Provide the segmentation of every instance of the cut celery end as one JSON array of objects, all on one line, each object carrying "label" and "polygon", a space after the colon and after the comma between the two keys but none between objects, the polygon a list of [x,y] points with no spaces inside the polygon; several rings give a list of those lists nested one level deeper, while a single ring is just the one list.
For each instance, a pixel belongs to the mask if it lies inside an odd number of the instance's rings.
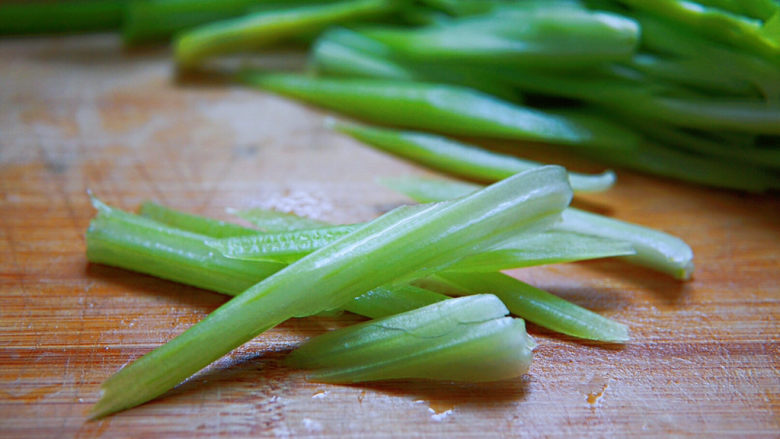
[{"label": "cut celery end", "polygon": [[93,197],[93,202],[99,213],[91,222],[86,234],[88,261],[123,268],[231,295],[237,294],[264,278],[283,268],[284,264],[273,262],[259,262],[235,260],[223,256],[203,244],[207,237],[164,225],[153,220],[112,208]]},{"label": "cut celery end", "polygon": [[502,302],[492,295],[476,295],[441,302],[383,319],[374,320],[316,337],[292,353],[288,358],[288,364],[304,369],[316,369],[310,378],[318,381],[335,382],[355,382],[405,378],[419,378],[439,380],[481,382],[513,378],[526,372],[530,363],[534,342],[526,333],[522,320],[503,317],[509,312]]}]

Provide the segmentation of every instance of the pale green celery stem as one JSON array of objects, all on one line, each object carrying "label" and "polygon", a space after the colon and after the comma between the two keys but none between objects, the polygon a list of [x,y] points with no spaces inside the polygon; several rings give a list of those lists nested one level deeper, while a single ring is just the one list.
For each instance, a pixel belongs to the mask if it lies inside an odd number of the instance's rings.
[{"label": "pale green celery stem", "polygon": [[[578,233],[558,230],[550,230],[532,234],[525,234],[514,237],[496,247],[482,251],[466,257],[454,263],[448,270],[461,271],[494,271],[538,265],[635,254],[633,246],[626,242]],[[339,239],[362,225],[359,224],[344,226],[335,226],[327,228],[307,229],[289,232],[270,233],[256,236],[242,236],[217,240],[207,240],[205,244],[227,257],[251,261],[265,260],[283,262],[291,262]]]},{"label": "pale green celery stem", "polygon": [[555,228],[535,234],[518,237],[498,247],[480,253],[465,257],[447,270],[456,272],[490,272],[548,264],[560,263],[637,254],[634,246],[629,242],[561,230]]},{"label": "pale green celery stem", "polygon": [[[419,163],[459,175],[489,181],[496,181],[526,170],[545,165],[540,163],[490,151],[482,148],[454,141],[445,137],[426,133],[384,129],[334,122],[333,128],[379,149],[413,160]],[[611,187],[615,181],[615,175],[611,170],[598,175],[588,175],[569,172],[569,180],[574,191],[602,191]]]},{"label": "pale green celery stem", "polygon": [[336,382],[354,382],[402,378],[420,378],[477,382],[501,380],[518,376],[527,371],[535,343],[527,336],[522,320],[501,317],[507,314],[507,308],[493,295],[478,295],[469,297],[444,301],[419,309],[382,319],[368,322],[326,334],[312,340],[291,354],[288,361],[296,366],[316,369],[310,378],[321,381]]},{"label": "pale green celery stem", "polygon": [[512,313],[538,325],[564,334],[585,339],[621,343],[629,340],[628,328],[622,324],[606,318],[545,291],[526,284],[510,276],[500,273],[458,273],[449,272],[436,274],[435,278],[468,294],[485,293],[493,294],[500,298]]},{"label": "pale green celery stem", "polygon": [[378,319],[360,323],[338,330],[325,333],[305,343],[291,354],[286,363],[303,368],[342,366],[349,363],[371,361],[376,352],[387,351],[395,349],[406,350],[410,345],[404,342],[392,343],[407,334],[413,336],[415,342],[421,345],[425,343],[423,339],[439,337],[455,330],[460,324],[477,323],[506,316],[509,312],[505,305],[496,296],[485,294],[435,302],[424,307]]},{"label": "pale green celery stem", "polygon": [[112,208],[94,200],[99,213],[91,223],[86,235],[87,245],[87,258],[91,262],[119,267],[227,294],[234,295],[284,267],[282,263],[243,261],[226,258],[203,243],[207,237],[176,229],[157,222]]},{"label": "pale green celery stem", "polygon": [[466,325],[458,331],[436,340],[437,344],[425,349],[411,351],[401,358],[391,358],[384,362],[341,369],[337,368],[316,370],[308,376],[309,380],[334,383],[343,383],[412,378],[453,381],[474,382],[484,382],[504,380],[515,378],[528,371],[535,342],[526,334],[523,320],[506,317],[477,324]]},{"label": "pale green celery stem", "polygon": [[271,45],[303,33],[321,30],[329,25],[349,20],[372,17],[389,12],[394,8],[393,2],[385,0],[357,0],[330,3],[278,10],[262,11],[233,19],[209,24],[185,33],[176,40],[174,47],[174,53],[177,63],[184,68],[196,67],[206,59],[213,56],[257,49]]},{"label": "pale green celery stem", "polygon": [[669,274],[677,279],[684,280],[689,280],[694,270],[693,259],[693,253],[690,247],[680,239],[660,231],[572,208],[568,208],[563,214],[563,222],[556,227],[566,230],[623,240],[631,243],[636,251],[636,255],[622,257],[627,261]]},{"label": "pale green celery stem", "polygon": [[[670,275],[679,280],[686,280],[690,279],[694,269],[692,249],[685,242],[676,237],[657,230],[568,207],[564,212],[562,222],[556,225],[556,229],[580,233],[628,242],[634,247],[636,255],[621,257],[631,263],[653,269]],[[406,178],[401,180],[385,179],[381,182],[391,189],[396,190],[420,202],[426,202],[446,200],[464,196],[480,188],[480,186],[468,183],[439,180]]]},{"label": "pale green celery stem", "polygon": [[472,251],[480,242],[492,246],[525,229],[539,228],[550,224],[568,204],[572,195],[563,168],[545,167],[517,175],[454,202],[432,205],[409,214],[403,210],[396,210],[377,219],[342,239],[307,256],[254,286],[225,304],[177,338],[125,367],[103,384],[103,396],[93,408],[92,417],[96,418],[146,402],[162,394],[204,367],[255,336],[295,315],[313,314],[340,306],[355,297],[383,284],[443,269],[452,261]]},{"label": "pale green celery stem", "polygon": [[209,237],[216,238],[224,238],[238,236],[246,236],[259,235],[261,231],[222,221],[182,212],[151,202],[143,203],[139,212],[140,215],[170,226]]}]

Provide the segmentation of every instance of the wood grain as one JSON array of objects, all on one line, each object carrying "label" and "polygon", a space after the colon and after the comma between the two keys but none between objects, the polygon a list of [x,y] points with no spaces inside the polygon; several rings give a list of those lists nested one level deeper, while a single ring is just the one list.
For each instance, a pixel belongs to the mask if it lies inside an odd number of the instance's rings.
[{"label": "wood grain", "polygon": [[679,283],[643,269],[608,260],[514,271],[520,278],[630,325],[633,340],[621,347],[579,342],[530,326],[539,343],[529,375],[515,381],[485,385],[452,385],[418,382],[400,382],[355,386],[330,386],[307,382],[302,375],[279,365],[284,354],[306,337],[360,320],[355,316],[292,320],[250,342],[157,401],[98,422],[85,422],[85,413],[98,397],[98,385],[118,368],[185,330],[226,300],[217,294],[86,262],[83,235],[92,214],[85,191],[89,188],[108,203],[132,210],[147,198],[193,212],[228,219],[226,207],[271,207],[337,222],[365,221],[407,200],[374,184],[374,177],[428,172],[369,149],[322,127],[323,113],[277,97],[239,88],[174,84],[165,50],[126,53],[112,36],[0,41],[0,282],[0,437],[330,437],[334,438],[435,437],[778,437],[780,433],[780,346],[778,260],[780,199],[775,195],[760,196],[713,190],[620,171],[616,189],[578,199],[579,206],[662,229],[685,238],[695,248],[697,268],[693,282]]}]

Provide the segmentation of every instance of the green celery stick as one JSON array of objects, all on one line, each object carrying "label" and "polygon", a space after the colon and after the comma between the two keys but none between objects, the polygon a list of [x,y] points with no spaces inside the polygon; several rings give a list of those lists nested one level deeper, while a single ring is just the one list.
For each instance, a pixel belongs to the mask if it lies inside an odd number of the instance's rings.
[{"label": "green celery stick", "polygon": [[265,232],[279,232],[292,231],[300,229],[310,229],[326,227],[331,227],[329,223],[322,221],[298,216],[293,214],[258,208],[242,210],[231,209],[229,212],[251,223],[260,229]]},{"label": "green celery stick", "polygon": [[0,35],[17,34],[40,34],[86,32],[113,30],[119,29],[122,19],[122,14],[126,4],[126,0],[78,0],[74,1],[61,1],[57,2],[47,1],[8,2],[0,4]]},{"label": "green celery stick", "polygon": [[284,267],[280,262],[252,262],[226,258],[203,243],[208,237],[161,224],[150,219],[127,213],[110,207],[93,198],[93,204],[98,211],[96,218],[91,222],[86,234],[87,256],[89,261],[123,268],[231,295],[237,294]]},{"label": "green celery stick", "polygon": [[386,29],[364,30],[363,34],[387,45],[395,51],[413,59],[483,64],[498,66],[520,65],[564,69],[578,68],[582,66],[629,58],[636,48],[639,40],[639,26],[631,19],[620,15],[602,11],[591,11],[573,2],[552,2],[546,5],[539,3],[534,7],[513,4],[495,8],[492,12],[436,24],[419,29]]},{"label": "green celery stick", "polygon": [[463,258],[447,271],[464,272],[492,272],[510,269],[601,258],[632,255],[636,254],[633,245],[628,242],[568,231],[555,228],[533,235],[517,237],[495,248]]},{"label": "green celery stick", "polygon": [[524,283],[510,276],[500,273],[457,273],[449,272],[436,274],[435,278],[471,294],[488,292],[498,297],[508,307],[511,312],[529,321],[554,331],[580,338],[610,342],[624,342],[629,340],[628,328],[624,325],[578,306],[547,292]]},{"label": "green celery stick", "polygon": [[412,211],[397,209],[371,222],[349,235],[297,261],[232,299],[178,337],[122,369],[102,385],[102,397],[92,409],[91,418],[97,418],[144,403],[162,394],[223,355],[270,328],[296,315],[312,314],[341,306],[353,298],[381,285],[444,269],[455,260],[477,250],[480,245],[492,246],[524,230],[533,230],[549,225],[569,203],[572,195],[564,169],[550,166],[521,173],[456,201],[434,204]]},{"label": "green celery stick", "polygon": [[272,233],[250,236],[232,237],[224,239],[206,241],[206,244],[228,257],[247,260],[266,260],[290,263],[353,232],[363,226],[359,224],[351,225],[324,227],[320,228]]},{"label": "green celery stick", "polygon": [[261,231],[222,221],[182,212],[151,202],[144,202],[140,209],[140,215],[173,227],[214,238],[224,238],[236,236],[244,236],[259,235]]},{"label": "green celery stick", "polygon": [[535,342],[526,334],[522,320],[503,317],[508,313],[507,308],[493,295],[476,295],[463,298],[451,299],[397,315],[367,322],[325,334],[309,341],[291,354],[286,362],[297,367],[315,369],[310,379],[328,382],[355,382],[407,378],[478,382],[503,380],[516,377],[527,372]]},{"label": "green celery stick", "polygon": [[598,148],[630,150],[639,143],[639,138],[632,132],[601,118],[580,114],[558,115],[512,104],[468,88],[447,85],[370,79],[322,79],[292,74],[260,74],[247,72],[240,78],[248,84],[310,102],[370,121],[413,128],[428,129],[448,134],[539,141]]},{"label": "green celery stick", "polygon": [[387,0],[353,0],[302,6],[294,6],[282,9],[263,10],[244,16],[202,26],[185,33],[177,38],[174,45],[174,56],[178,65],[184,68],[196,67],[206,59],[218,55],[254,50],[271,45],[303,33],[319,31],[330,25],[363,18],[368,18],[385,15],[394,9],[394,2]]},{"label": "green celery stick", "polygon": [[[262,267],[245,263],[234,264],[227,262],[198,242],[207,239],[156,224],[145,219],[110,208],[94,200],[102,210],[91,223],[87,239],[89,259],[94,262],[135,270],[230,295],[236,295],[266,276]],[[346,303],[342,309],[371,318],[379,318],[419,308],[449,298],[444,295],[406,284],[392,284],[378,287]],[[544,305],[571,320],[578,320],[585,313],[574,304],[560,303],[560,299],[555,298]],[[526,288],[516,288],[507,302],[511,312],[524,318],[525,308],[513,305],[518,301],[522,304],[532,299],[523,299]],[[482,265],[479,260],[468,262],[483,269],[492,267],[505,268],[500,266],[502,254],[500,249],[486,253]],[[551,253],[533,234],[526,239],[537,242],[537,251]],[[596,331],[590,335],[598,340],[608,340],[612,335]],[[534,321],[539,325],[555,330],[555,322],[551,321],[552,326],[541,318]],[[530,258],[527,245],[520,258]],[[594,247],[583,249],[590,256],[594,256]],[[570,241],[564,243],[571,248],[577,248],[578,244]],[[546,297],[532,291],[534,300]],[[548,231],[539,235],[560,234],[564,232]],[[168,263],[171,254],[176,255],[175,263]],[[148,261],[157,261],[163,259],[163,263],[150,265]],[[456,270],[467,261],[463,261],[450,269]],[[575,335],[587,337],[588,333],[581,332]],[[290,227],[296,223],[288,218]],[[461,289],[459,294],[471,294]],[[144,245],[133,245],[140,240]],[[559,240],[552,245],[562,245]],[[594,326],[595,328],[611,326]]]},{"label": "green celery stick", "polygon": [[[541,166],[541,163],[520,159],[513,156],[496,153],[474,146],[461,143],[444,137],[426,133],[375,128],[361,125],[340,123],[336,122],[333,126],[338,130],[370,145],[429,166],[463,176],[488,181],[496,181],[526,170]],[[569,172],[569,181],[575,191],[604,191],[614,184],[615,176],[613,172],[607,171],[599,175],[588,175]]]},{"label": "green celery stick", "polygon": [[[635,253],[632,245],[626,242],[579,233],[559,230],[549,230],[527,236],[523,235],[511,239],[495,247],[467,257],[455,263],[449,270],[466,272],[473,271],[486,272],[548,264],[617,256],[631,255]],[[242,236],[204,241],[207,245],[228,258],[251,261],[273,261],[289,263],[333,242],[359,228],[360,224],[344,226],[335,226],[326,228],[308,229],[251,236]]]},{"label": "green celery stick", "polygon": [[[633,245],[636,255],[622,257],[628,262],[656,270],[670,275],[679,280],[689,280],[694,270],[692,249],[685,242],[678,238],[660,231],[573,208],[567,208],[562,215],[563,221],[555,226],[556,230],[579,233],[627,242]],[[464,196],[476,190],[481,186],[460,182],[453,183],[445,180],[407,178],[394,180],[385,179],[380,182],[387,187],[402,193],[419,202],[427,202],[447,200]]]}]

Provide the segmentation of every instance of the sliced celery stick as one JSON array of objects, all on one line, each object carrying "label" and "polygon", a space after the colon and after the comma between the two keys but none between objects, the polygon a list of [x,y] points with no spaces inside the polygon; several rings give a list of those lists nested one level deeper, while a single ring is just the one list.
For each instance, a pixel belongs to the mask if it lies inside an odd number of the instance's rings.
[{"label": "sliced celery stick", "polygon": [[516,377],[527,371],[535,342],[526,334],[522,320],[502,317],[509,312],[499,299],[491,295],[477,295],[468,297],[447,300],[401,314],[356,325],[326,334],[313,339],[288,356],[288,363],[297,367],[318,369],[309,377],[319,381],[336,382],[354,382],[404,378],[419,378],[476,382],[501,380]]},{"label": "sliced celery stick", "polygon": [[684,280],[690,279],[694,269],[692,249],[681,239],[657,230],[572,208],[568,208],[563,215],[563,221],[555,227],[559,229],[616,239],[630,242],[636,251],[635,255],[622,257],[627,261],[669,274],[677,279]]},{"label": "sliced celery stick", "polygon": [[[462,271],[495,271],[539,265],[636,254],[633,246],[627,242],[579,233],[560,230],[550,230],[535,234],[513,238],[495,248],[466,257],[453,265],[449,270]],[[206,244],[226,257],[250,261],[263,261],[292,262],[315,250],[333,242],[354,230],[361,225],[352,225],[274,233],[255,236],[242,236],[217,240],[206,240]]]},{"label": "sliced celery stick", "polygon": [[536,234],[515,238],[496,248],[466,257],[451,267],[448,271],[466,272],[494,272],[509,269],[541,265],[619,256],[635,255],[636,251],[630,242],[555,229]]},{"label": "sliced celery stick", "polygon": [[325,246],[358,229],[361,225],[353,225],[335,226],[304,230],[269,233],[259,235],[234,237],[230,238],[206,241],[207,245],[226,256],[246,260],[268,260],[288,263],[297,260],[313,251]]},{"label": "sliced celery stick", "polygon": [[526,284],[510,276],[500,273],[457,273],[450,272],[437,274],[435,278],[463,290],[462,293],[489,293],[498,297],[508,308],[513,313],[529,321],[554,331],[580,338],[610,342],[624,342],[629,340],[628,330],[625,325],[606,318],[545,291]]},{"label": "sliced celery stick", "polygon": [[292,231],[300,229],[307,229],[323,227],[331,227],[329,223],[313,219],[298,216],[293,214],[257,208],[241,210],[230,209],[229,212],[251,223],[265,232],[277,232]]},{"label": "sliced celery stick", "polygon": [[404,209],[397,209],[367,224],[356,231],[292,264],[232,299],[178,337],[120,370],[102,385],[103,395],[93,408],[91,418],[97,418],[144,403],[162,394],[228,352],[268,329],[296,315],[313,314],[338,307],[369,290],[393,281],[402,281],[442,270],[459,258],[478,250],[479,246],[491,247],[524,231],[537,231],[553,223],[571,200],[572,195],[564,168],[549,166],[521,173],[458,200],[430,205],[408,214]]},{"label": "sliced celery stick", "polygon": [[[496,153],[474,146],[461,143],[441,136],[420,132],[404,131],[335,122],[333,125],[335,129],[377,148],[423,164],[462,176],[490,181],[496,181],[526,170],[543,165],[542,163],[521,159],[514,156]],[[574,191],[602,191],[612,186],[615,181],[615,175],[611,170],[598,175],[588,175],[569,172],[569,180]]]},{"label": "sliced celery stick", "polygon": [[264,278],[283,268],[284,264],[276,262],[243,261],[224,257],[204,244],[207,237],[170,227],[152,220],[112,208],[93,198],[93,204],[99,213],[91,222],[86,234],[87,248],[87,257],[89,261],[123,268],[231,295],[237,294]]},{"label": "sliced celery stick", "polygon": [[[657,230],[568,207],[564,212],[562,222],[554,227],[558,230],[580,233],[628,242],[634,247],[636,255],[622,257],[629,262],[650,268],[670,275],[679,280],[686,280],[690,279],[694,269],[692,249],[685,242],[676,237]],[[451,183],[445,180],[421,179],[408,177],[401,179],[384,179],[380,182],[391,189],[398,191],[419,202],[427,202],[459,198],[476,190],[481,186],[460,182]]]},{"label": "sliced celery stick", "polygon": [[258,235],[261,231],[244,227],[239,225],[178,211],[152,202],[146,202],[142,204],[139,214],[143,216],[173,227],[214,238],[224,238],[236,236]]}]

